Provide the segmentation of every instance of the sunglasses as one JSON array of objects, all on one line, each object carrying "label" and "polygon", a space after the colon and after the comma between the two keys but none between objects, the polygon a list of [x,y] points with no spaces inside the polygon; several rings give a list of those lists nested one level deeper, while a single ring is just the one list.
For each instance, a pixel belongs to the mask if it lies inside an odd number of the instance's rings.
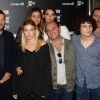
[{"label": "sunglasses", "polygon": [[61,53],[58,53],[57,56],[59,59],[58,61],[60,65],[62,62],[62,57]]}]

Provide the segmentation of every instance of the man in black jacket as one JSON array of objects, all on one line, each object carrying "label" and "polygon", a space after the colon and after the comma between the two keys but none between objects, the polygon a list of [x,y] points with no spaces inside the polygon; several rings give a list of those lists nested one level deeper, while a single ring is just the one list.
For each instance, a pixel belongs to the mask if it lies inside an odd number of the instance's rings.
[{"label": "man in black jacket", "polygon": [[15,53],[13,52],[15,52],[14,47],[14,40],[13,35],[12,33],[5,30],[4,31],[5,21],[6,17],[4,12],[1,10],[0,11],[0,100],[12,100],[12,96],[10,95],[12,95],[11,90],[12,92],[12,74],[14,63],[14,57]]}]

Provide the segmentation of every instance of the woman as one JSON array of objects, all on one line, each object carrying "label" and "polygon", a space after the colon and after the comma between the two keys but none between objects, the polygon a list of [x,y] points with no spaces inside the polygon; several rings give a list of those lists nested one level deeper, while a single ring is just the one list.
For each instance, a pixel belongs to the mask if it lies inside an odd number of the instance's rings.
[{"label": "woman", "polygon": [[[40,8],[36,7],[32,8],[28,11],[28,12],[26,16],[26,20],[32,20],[35,24],[39,30],[39,32],[40,30],[43,35],[42,29],[43,31],[42,24],[42,13]],[[17,44],[18,43],[20,43],[21,33],[20,32],[21,28],[19,28],[16,39]]]},{"label": "woman", "polygon": [[14,80],[15,92],[14,94],[16,95],[13,95],[14,99],[16,99],[20,98],[20,100],[31,100],[33,97],[33,100],[39,100],[46,99],[49,93],[52,88],[51,71],[51,63],[49,54],[49,50],[48,46],[44,41],[42,38],[41,34],[38,30],[36,26],[33,21],[29,20],[26,20],[23,24],[21,28],[21,44],[17,46],[18,48],[17,50],[18,54],[17,52],[16,69],[16,74]]},{"label": "woman", "polygon": [[[53,7],[47,7],[43,12],[44,23],[45,24],[49,22],[56,21],[57,20],[57,16],[56,11]],[[66,26],[62,26],[61,24],[60,29],[61,27],[61,33],[60,33],[62,37],[64,37],[66,39],[70,40],[71,38],[68,28]],[[46,32],[44,35],[44,39],[47,40],[48,39],[46,35]],[[45,26],[46,25],[44,25],[44,26]]]},{"label": "woman", "polygon": [[40,8],[36,7],[31,9],[30,9],[27,14],[26,16],[26,20],[32,20],[35,24],[40,30],[42,33],[42,21],[43,17],[42,19],[42,13]]}]

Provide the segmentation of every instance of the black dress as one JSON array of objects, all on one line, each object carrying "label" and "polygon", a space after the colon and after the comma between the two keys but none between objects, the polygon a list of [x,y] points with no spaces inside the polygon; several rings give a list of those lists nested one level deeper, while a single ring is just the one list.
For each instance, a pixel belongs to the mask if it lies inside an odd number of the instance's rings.
[{"label": "black dress", "polygon": [[34,52],[36,51],[31,52],[28,50],[27,50],[24,52],[23,53],[21,49],[18,49],[17,58],[16,63],[17,61],[17,63],[16,67],[21,66],[24,72],[21,76],[16,75],[15,80],[15,89],[16,87],[15,91],[17,92],[18,96],[23,98],[24,97],[32,93],[33,94],[37,96],[41,96],[43,95],[47,97],[52,88],[52,84],[51,71],[51,62],[49,52],[49,48],[47,44],[43,45],[39,50],[40,51]]}]

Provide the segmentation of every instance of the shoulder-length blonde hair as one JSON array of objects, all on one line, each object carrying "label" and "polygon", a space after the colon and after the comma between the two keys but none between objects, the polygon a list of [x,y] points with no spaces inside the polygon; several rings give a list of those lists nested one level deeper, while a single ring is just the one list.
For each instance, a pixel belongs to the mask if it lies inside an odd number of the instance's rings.
[{"label": "shoulder-length blonde hair", "polygon": [[21,27],[21,32],[20,30],[21,34],[21,41],[20,45],[22,49],[23,52],[25,52],[26,39],[24,33],[23,34],[24,28],[24,26],[29,25],[29,24],[35,27],[36,31],[36,35],[35,40],[36,41],[35,44],[35,50],[36,52],[40,49],[43,38],[42,37],[42,32],[41,34],[40,30],[38,30],[37,26],[35,24],[32,20],[25,20]]}]

